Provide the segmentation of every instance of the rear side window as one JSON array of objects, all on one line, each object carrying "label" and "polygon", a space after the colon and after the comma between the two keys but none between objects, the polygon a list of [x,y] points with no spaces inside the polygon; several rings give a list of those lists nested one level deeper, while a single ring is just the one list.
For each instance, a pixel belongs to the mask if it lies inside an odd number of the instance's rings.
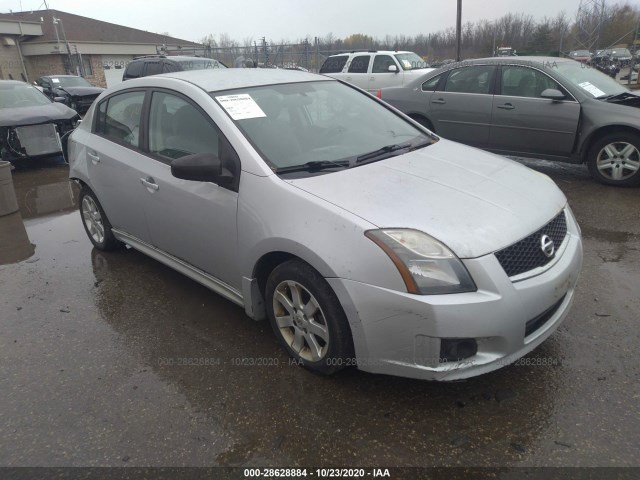
[{"label": "rear side window", "polygon": [[355,56],[352,60],[348,70],[349,73],[367,73],[370,60],[370,55],[362,55],[358,56]]},{"label": "rear side window", "polygon": [[435,91],[442,78],[444,74],[441,74],[429,80],[428,80],[422,84],[422,91]]},{"label": "rear side window", "polygon": [[333,73],[338,73],[342,71],[347,61],[348,56],[341,56],[331,57],[327,58],[323,64],[319,72],[320,74]]},{"label": "rear side window", "polygon": [[137,61],[133,61],[127,65],[125,72],[125,77],[130,78],[136,78],[140,76],[142,71],[143,62]]},{"label": "rear side window", "polygon": [[458,69],[451,72],[447,80],[445,88],[446,92],[482,94],[489,94],[493,80],[493,76],[496,68],[492,66],[472,66]]},{"label": "rear side window", "polygon": [[162,63],[158,61],[153,61],[155,62],[148,62],[145,67],[145,76],[147,76],[159,74],[162,72]]},{"label": "rear side window", "polygon": [[95,132],[104,136],[116,142],[137,147],[139,146],[139,138],[142,108],[146,92],[140,91],[121,93],[110,97],[98,106],[98,117],[96,123]]},{"label": "rear side window", "polygon": [[391,56],[387,55],[376,55],[372,68],[372,73],[389,73],[389,66],[396,66],[397,67],[394,61]]}]

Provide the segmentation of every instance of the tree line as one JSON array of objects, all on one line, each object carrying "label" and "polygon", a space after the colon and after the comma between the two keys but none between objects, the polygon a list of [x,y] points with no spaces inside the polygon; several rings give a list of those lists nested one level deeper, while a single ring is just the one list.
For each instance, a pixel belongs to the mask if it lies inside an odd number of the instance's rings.
[{"label": "tree line", "polygon": [[[626,1],[613,4],[606,4],[603,10],[576,12],[572,16],[563,11],[554,17],[537,19],[531,15],[519,13],[508,13],[495,20],[484,20],[464,23],[462,27],[461,53],[463,58],[475,58],[493,55],[497,47],[510,47],[516,49],[518,54],[545,55],[559,56],[571,50],[595,50],[620,45],[632,47],[640,15],[640,8]],[[390,35],[381,38],[359,33],[340,38],[330,33],[320,37],[308,37],[300,39],[263,39],[245,38],[241,41],[234,40],[227,32],[217,35],[209,34],[200,42],[213,51],[234,51],[245,54],[255,52],[255,56],[268,58],[269,52],[284,45],[292,52],[300,53],[301,48],[310,53],[321,52],[323,56],[340,51],[363,50],[410,50],[432,61],[455,57],[456,43],[456,31],[454,26],[441,31],[410,36],[402,34]]]}]

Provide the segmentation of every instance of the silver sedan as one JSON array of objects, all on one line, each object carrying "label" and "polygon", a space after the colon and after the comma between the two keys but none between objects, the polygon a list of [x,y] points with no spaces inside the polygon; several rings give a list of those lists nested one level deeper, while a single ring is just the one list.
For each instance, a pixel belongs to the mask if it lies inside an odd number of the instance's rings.
[{"label": "silver sedan", "polygon": [[602,183],[620,186],[635,186],[640,184],[640,96],[589,65],[572,60],[549,57],[507,57],[474,60],[451,64],[439,70],[431,72],[403,87],[383,89],[376,95],[443,137],[498,153],[576,163],[586,163],[592,176]]},{"label": "silver sedan", "polygon": [[109,89],[98,98],[70,139],[70,177],[81,185],[80,215],[91,242],[99,250],[114,250],[127,244],[190,277],[242,307],[251,319],[268,319],[279,341],[296,362],[314,371],[328,374],[350,365],[365,371],[434,380],[453,380],[485,373],[514,361],[547,339],[568,314],[582,262],[580,230],[562,193],[549,178],[509,160],[439,138],[389,106],[358,89],[329,78],[301,72],[231,69],[217,72],[195,71],[140,78]]}]

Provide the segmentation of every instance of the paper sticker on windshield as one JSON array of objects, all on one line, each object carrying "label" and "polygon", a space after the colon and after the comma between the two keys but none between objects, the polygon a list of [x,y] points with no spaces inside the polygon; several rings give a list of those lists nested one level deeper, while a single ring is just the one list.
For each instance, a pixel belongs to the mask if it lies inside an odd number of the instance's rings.
[{"label": "paper sticker on windshield", "polygon": [[411,69],[412,66],[410,61],[403,59],[402,62],[404,68],[407,69]]},{"label": "paper sticker on windshield", "polygon": [[55,78],[53,78],[52,81],[54,83],[59,83],[59,79]]},{"label": "paper sticker on windshield", "polygon": [[235,95],[217,96],[216,99],[227,112],[233,120],[239,120],[255,118],[266,117],[266,115],[252,97],[248,94],[239,94]]},{"label": "paper sticker on windshield", "polygon": [[605,96],[605,92],[604,92],[589,82],[584,82],[579,84],[579,86],[591,94],[595,97]]}]

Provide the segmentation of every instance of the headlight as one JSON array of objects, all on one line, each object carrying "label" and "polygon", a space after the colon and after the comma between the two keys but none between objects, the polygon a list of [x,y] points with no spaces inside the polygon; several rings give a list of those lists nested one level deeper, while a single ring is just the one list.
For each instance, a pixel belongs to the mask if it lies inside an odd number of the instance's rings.
[{"label": "headlight", "polygon": [[465,267],[457,256],[442,243],[428,235],[420,231],[408,229],[383,229],[366,231],[365,235],[377,244],[390,258],[397,268],[405,283],[408,292],[421,295],[459,293],[477,291],[476,286]]}]

